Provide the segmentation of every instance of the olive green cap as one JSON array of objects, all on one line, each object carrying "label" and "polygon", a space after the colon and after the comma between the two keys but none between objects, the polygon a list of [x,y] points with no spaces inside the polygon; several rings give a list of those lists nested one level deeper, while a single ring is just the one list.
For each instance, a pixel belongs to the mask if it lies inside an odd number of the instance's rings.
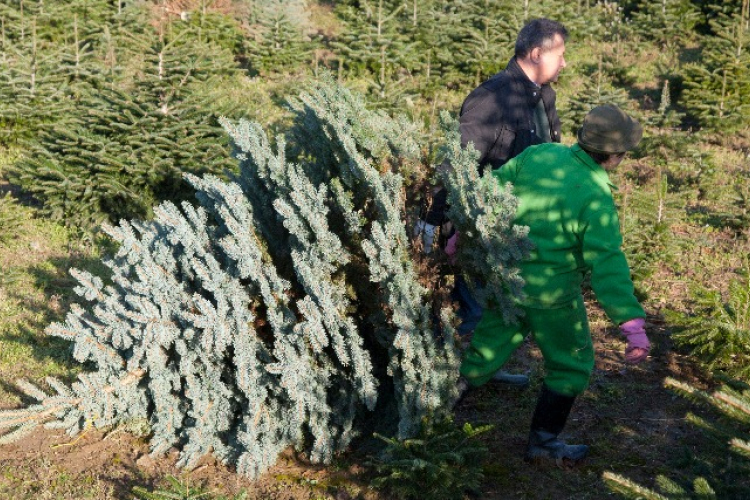
[{"label": "olive green cap", "polygon": [[583,148],[593,152],[609,154],[623,153],[632,149],[640,142],[643,132],[642,126],[616,106],[612,104],[605,104],[596,107],[589,112],[584,119],[583,124],[577,134],[578,142]]}]

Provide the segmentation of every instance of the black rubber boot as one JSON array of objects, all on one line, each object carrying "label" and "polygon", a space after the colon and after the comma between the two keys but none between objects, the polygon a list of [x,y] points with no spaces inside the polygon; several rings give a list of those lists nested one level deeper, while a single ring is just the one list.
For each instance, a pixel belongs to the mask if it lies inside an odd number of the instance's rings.
[{"label": "black rubber boot", "polygon": [[555,392],[543,386],[532,420],[531,429],[525,457],[526,461],[553,461],[559,466],[574,465],[585,458],[588,453],[588,445],[568,445],[557,437],[564,427],[576,397],[566,396]]}]

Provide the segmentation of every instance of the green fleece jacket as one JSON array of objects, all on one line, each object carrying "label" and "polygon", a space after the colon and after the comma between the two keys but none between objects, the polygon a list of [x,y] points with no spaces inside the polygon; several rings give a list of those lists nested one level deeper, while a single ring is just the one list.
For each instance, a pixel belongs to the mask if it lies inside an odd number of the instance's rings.
[{"label": "green fleece jacket", "polygon": [[570,147],[554,143],[530,147],[499,169],[493,171],[493,175],[500,183],[513,183],[513,192],[520,202],[514,223],[529,227],[529,236],[535,246],[530,256],[521,266],[521,272],[526,282],[524,304],[531,307],[552,308],[568,304],[579,296],[584,275],[590,271],[592,287],[599,302],[609,317],[618,324],[637,317],[645,317],[645,312],[634,295],[634,288],[626,258],[621,249],[622,240],[617,213],[612,194],[613,187],[605,170],[591,159],[577,144]]}]

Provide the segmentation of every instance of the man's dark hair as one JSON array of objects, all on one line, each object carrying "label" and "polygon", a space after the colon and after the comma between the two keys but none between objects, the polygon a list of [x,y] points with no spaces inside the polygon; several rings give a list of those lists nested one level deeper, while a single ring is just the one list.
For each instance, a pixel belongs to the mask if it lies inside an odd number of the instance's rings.
[{"label": "man's dark hair", "polygon": [[515,46],[515,56],[518,58],[525,58],[535,47],[540,47],[544,50],[550,48],[555,36],[559,34],[565,42],[568,36],[568,31],[561,23],[544,18],[539,18],[527,22],[518,34]]}]

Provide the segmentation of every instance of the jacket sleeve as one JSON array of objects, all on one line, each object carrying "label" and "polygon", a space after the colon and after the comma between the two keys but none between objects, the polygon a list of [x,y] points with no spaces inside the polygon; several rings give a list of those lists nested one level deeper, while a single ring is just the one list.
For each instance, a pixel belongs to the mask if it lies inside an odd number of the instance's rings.
[{"label": "jacket sleeve", "polygon": [[617,324],[638,317],[645,317],[645,312],[635,296],[633,283],[630,276],[630,269],[622,249],[622,238],[619,227],[619,220],[612,196],[593,200],[587,208],[581,233],[582,252],[584,263],[591,271],[591,283],[597,299],[611,320]]}]

